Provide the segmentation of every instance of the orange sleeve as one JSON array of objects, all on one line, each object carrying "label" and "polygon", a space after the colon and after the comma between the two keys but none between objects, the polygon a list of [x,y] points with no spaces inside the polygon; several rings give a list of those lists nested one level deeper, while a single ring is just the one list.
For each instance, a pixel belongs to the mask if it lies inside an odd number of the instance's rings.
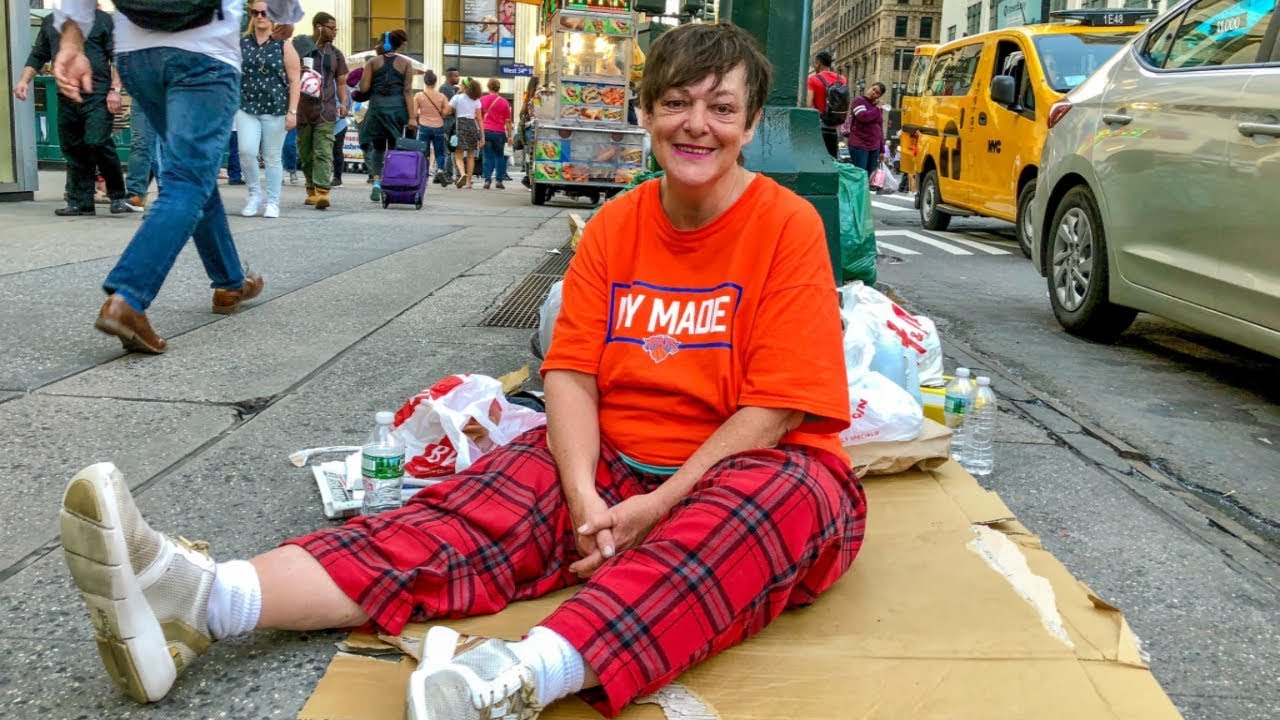
[{"label": "orange sleeve", "polygon": [[604,258],[604,225],[607,213],[603,209],[586,225],[578,247],[566,273],[562,290],[562,305],[554,327],[552,346],[540,369],[542,375],[551,370],[571,370],[593,375],[597,374],[607,332],[609,291],[607,287]]},{"label": "orange sleeve", "polygon": [[847,382],[837,295],[821,218],[809,203],[794,206],[777,247],[746,352],[745,379],[738,401],[738,405],[798,410],[810,416],[797,430],[806,433],[829,433],[843,431],[850,422]]}]

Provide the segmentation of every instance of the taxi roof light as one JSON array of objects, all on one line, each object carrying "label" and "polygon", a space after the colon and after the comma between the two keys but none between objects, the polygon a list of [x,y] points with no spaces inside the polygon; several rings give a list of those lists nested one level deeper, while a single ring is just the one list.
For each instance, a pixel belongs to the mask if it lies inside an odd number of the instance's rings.
[{"label": "taxi roof light", "polygon": [[1149,9],[1079,9],[1075,10],[1060,10],[1050,12],[1050,18],[1062,21],[1076,21],[1085,26],[1098,27],[1132,26],[1146,20],[1150,20],[1158,15],[1157,11]]}]

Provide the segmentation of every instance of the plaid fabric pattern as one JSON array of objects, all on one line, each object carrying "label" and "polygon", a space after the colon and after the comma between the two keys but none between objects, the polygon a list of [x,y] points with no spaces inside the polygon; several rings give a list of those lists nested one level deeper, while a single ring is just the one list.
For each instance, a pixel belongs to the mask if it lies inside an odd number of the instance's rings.
[{"label": "plaid fabric pattern", "polygon": [[[613,718],[630,700],[664,686],[689,667],[757,633],[789,606],[809,604],[845,572],[861,547],[867,505],[860,484],[839,459],[810,447],[787,446],[735,455],[716,464],[642,544],[607,561],[572,598],[541,624],[563,635],[598,673],[603,687],[585,694],[598,710]],[[569,513],[543,429],[526,434],[448,480],[421,491],[403,508],[289,541],[310,552],[380,628],[395,634],[409,621],[496,613],[513,601],[533,598],[582,582],[567,569],[578,557]],[[609,505],[655,489],[665,478],[634,470],[606,443],[597,472],[597,489]]]}]

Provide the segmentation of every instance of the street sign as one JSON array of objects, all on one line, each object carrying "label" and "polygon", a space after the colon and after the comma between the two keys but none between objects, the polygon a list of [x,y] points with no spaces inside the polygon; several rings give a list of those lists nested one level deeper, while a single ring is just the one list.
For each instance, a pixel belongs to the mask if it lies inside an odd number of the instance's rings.
[{"label": "street sign", "polygon": [[504,64],[500,66],[500,72],[503,76],[516,77],[532,77],[534,68],[530,65],[517,63],[511,64]]}]

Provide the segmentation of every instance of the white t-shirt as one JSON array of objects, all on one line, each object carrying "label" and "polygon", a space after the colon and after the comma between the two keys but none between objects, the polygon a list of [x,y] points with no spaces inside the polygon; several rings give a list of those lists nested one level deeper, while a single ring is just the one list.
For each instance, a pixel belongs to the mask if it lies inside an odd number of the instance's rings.
[{"label": "white t-shirt", "polygon": [[[167,32],[151,30],[139,27],[118,11],[112,14],[115,26],[114,45],[116,54],[132,51],[160,47],[172,47],[207,55],[241,69],[240,44],[240,29],[245,10],[245,3],[241,0],[222,0],[223,17],[202,26],[179,32]],[[63,0],[61,9],[55,14],[54,28],[60,31],[66,19],[74,20],[84,29],[92,26],[96,0]],[[299,0],[268,0],[268,15],[278,22],[296,22],[302,19],[303,11]]]},{"label": "white t-shirt", "polygon": [[465,92],[459,91],[449,101],[454,110],[457,117],[475,119],[477,111],[481,106],[480,101],[471,99]]}]

